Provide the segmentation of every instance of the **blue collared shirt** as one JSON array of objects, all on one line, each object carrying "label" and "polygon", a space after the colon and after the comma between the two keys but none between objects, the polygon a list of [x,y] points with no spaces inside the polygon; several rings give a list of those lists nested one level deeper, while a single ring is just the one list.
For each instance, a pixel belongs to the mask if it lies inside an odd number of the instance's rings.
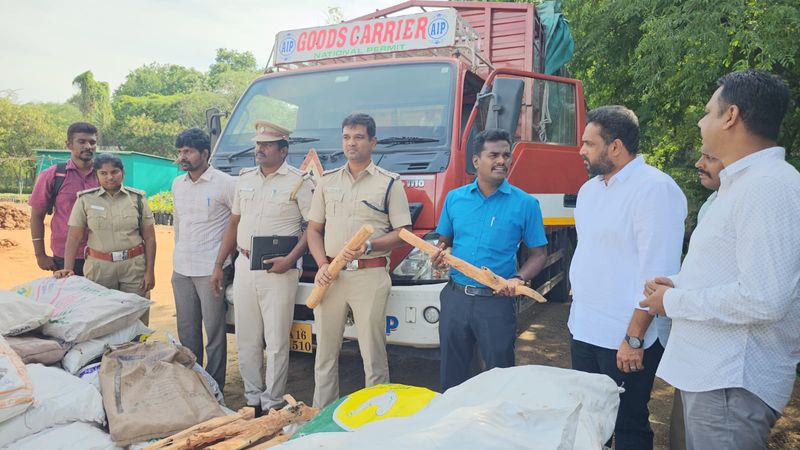
[{"label": "blue collared shirt", "polygon": [[[455,189],[448,193],[436,231],[439,235],[452,238],[452,254],[478,267],[487,267],[497,275],[508,278],[515,274],[517,269],[516,255],[521,241],[528,247],[539,247],[547,244],[539,203],[536,198],[504,180],[495,192],[487,198],[482,193],[478,187],[477,179],[472,183]],[[486,287],[455,269],[451,269],[451,277],[457,284]]]}]

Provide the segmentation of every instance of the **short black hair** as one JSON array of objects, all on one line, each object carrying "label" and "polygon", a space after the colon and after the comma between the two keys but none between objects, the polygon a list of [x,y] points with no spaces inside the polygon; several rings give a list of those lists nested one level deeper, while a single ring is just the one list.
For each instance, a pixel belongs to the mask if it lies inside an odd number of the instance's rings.
[{"label": "short black hair", "polygon": [[116,155],[107,153],[103,153],[96,156],[93,161],[93,169],[97,170],[101,169],[104,164],[111,164],[112,166],[121,170],[124,170],[124,166],[121,159]]},{"label": "short black hair", "polygon": [[211,144],[209,135],[202,129],[195,127],[183,131],[176,137],[175,147],[178,149],[184,147],[188,147],[196,149],[200,154],[204,150],[208,150],[210,155],[210,150]]},{"label": "short black hair", "polygon": [[370,115],[363,113],[354,113],[349,115],[343,120],[342,125],[342,130],[347,126],[363,125],[366,126],[368,137],[371,139],[376,136],[376,124],[374,120]]},{"label": "short black hair", "polygon": [[97,128],[93,124],[86,122],[76,122],[71,124],[68,128],[67,133],[67,141],[71,141],[75,133],[97,134],[98,132]]},{"label": "short black hair", "polygon": [[721,111],[731,105],[736,105],[743,122],[749,131],[761,137],[776,141],[781,123],[788,109],[789,99],[789,89],[787,85],[780,77],[762,70],[748,69],[727,74],[718,79],[716,84],[723,88],[719,96]]},{"label": "short black hair", "polygon": [[639,153],[640,141],[640,134],[638,118],[634,112],[626,107],[618,105],[608,105],[599,107],[592,110],[587,113],[586,124],[593,123],[600,127],[600,133],[606,145],[608,145],[616,139],[621,141],[630,154],[635,155]]},{"label": "short black hair", "polygon": [[485,142],[506,141],[511,148],[512,144],[512,140],[508,131],[501,129],[486,129],[475,136],[474,140],[475,148],[475,156],[479,155],[484,149]]}]

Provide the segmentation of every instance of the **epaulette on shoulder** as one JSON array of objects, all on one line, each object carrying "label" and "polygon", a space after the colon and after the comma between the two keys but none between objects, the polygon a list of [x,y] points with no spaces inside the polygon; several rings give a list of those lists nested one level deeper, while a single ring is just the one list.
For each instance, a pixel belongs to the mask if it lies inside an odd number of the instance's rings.
[{"label": "epaulette on shoulder", "polygon": [[287,167],[289,171],[290,172],[301,177],[304,176],[304,172],[297,168],[293,166],[287,164]]},{"label": "epaulette on shoulder", "polygon": [[391,178],[395,178],[393,179],[398,180],[400,179],[400,175],[382,168],[382,167],[376,165],[376,170],[381,173]]},{"label": "epaulette on shoulder", "polygon": [[255,167],[245,168],[240,169],[239,176],[252,172],[257,169],[258,169],[258,166]]},{"label": "epaulette on shoulder", "polygon": [[325,176],[335,173],[343,169],[346,166],[342,166],[342,167],[326,170],[324,171],[322,175]]},{"label": "epaulette on shoulder", "polygon": [[91,188],[77,192],[77,196],[81,196],[85,194],[98,191],[100,189],[99,185],[98,187]]},{"label": "epaulette on shoulder", "polygon": [[130,192],[136,194],[140,196],[146,196],[146,192],[142,190],[139,189],[126,186],[125,185],[125,189]]}]

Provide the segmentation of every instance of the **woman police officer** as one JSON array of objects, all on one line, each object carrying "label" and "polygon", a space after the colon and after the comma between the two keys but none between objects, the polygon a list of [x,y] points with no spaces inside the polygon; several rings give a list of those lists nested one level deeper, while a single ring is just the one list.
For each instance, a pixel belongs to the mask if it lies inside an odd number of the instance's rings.
[{"label": "woman police officer", "polygon": [[[154,268],[156,248],[154,218],[147,204],[144,192],[123,185],[124,169],[121,159],[117,155],[101,154],[94,158],[94,167],[100,186],[79,192],[68,222],[69,229],[65,251],[64,269],[54,272],[56,279],[73,275],[74,262],[79,244],[84,234],[88,229],[87,254],[84,270],[85,277],[107,288],[146,296],[155,285]],[[142,321],[148,323],[149,311],[142,316]]]}]

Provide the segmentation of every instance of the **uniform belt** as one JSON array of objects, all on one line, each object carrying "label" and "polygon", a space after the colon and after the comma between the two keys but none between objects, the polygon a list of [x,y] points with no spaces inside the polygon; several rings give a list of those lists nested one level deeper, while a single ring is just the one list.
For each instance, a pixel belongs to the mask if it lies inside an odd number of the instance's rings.
[{"label": "uniform belt", "polygon": [[250,251],[243,248],[237,246],[237,249],[239,253],[243,255],[248,259],[250,259]]},{"label": "uniform belt", "polygon": [[450,283],[454,289],[464,293],[466,295],[470,296],[491,297],[496,295],[493,290],[488,288],[478,287],[471,285],[462,285],[450,279]]},{"label": "uniform belt", "polygon": [[[364,259],[359,259],[346,264],[342,270],[348,271],[352,271],[361,269],[372,268],[385,267],[388,261],[387,257],[380,257],[376,258]],[[328,261],[332,262],[333,258],[328,257]]]},{"label": "uniform belt", "polygon": [[88,255],[94,258],[107,261],[115,262],[127,260],[140,255],[144,253],[144,244],[139,244],[139,245],[126,250],[111,252],[102,252],[89,248],[87,250]]}]

